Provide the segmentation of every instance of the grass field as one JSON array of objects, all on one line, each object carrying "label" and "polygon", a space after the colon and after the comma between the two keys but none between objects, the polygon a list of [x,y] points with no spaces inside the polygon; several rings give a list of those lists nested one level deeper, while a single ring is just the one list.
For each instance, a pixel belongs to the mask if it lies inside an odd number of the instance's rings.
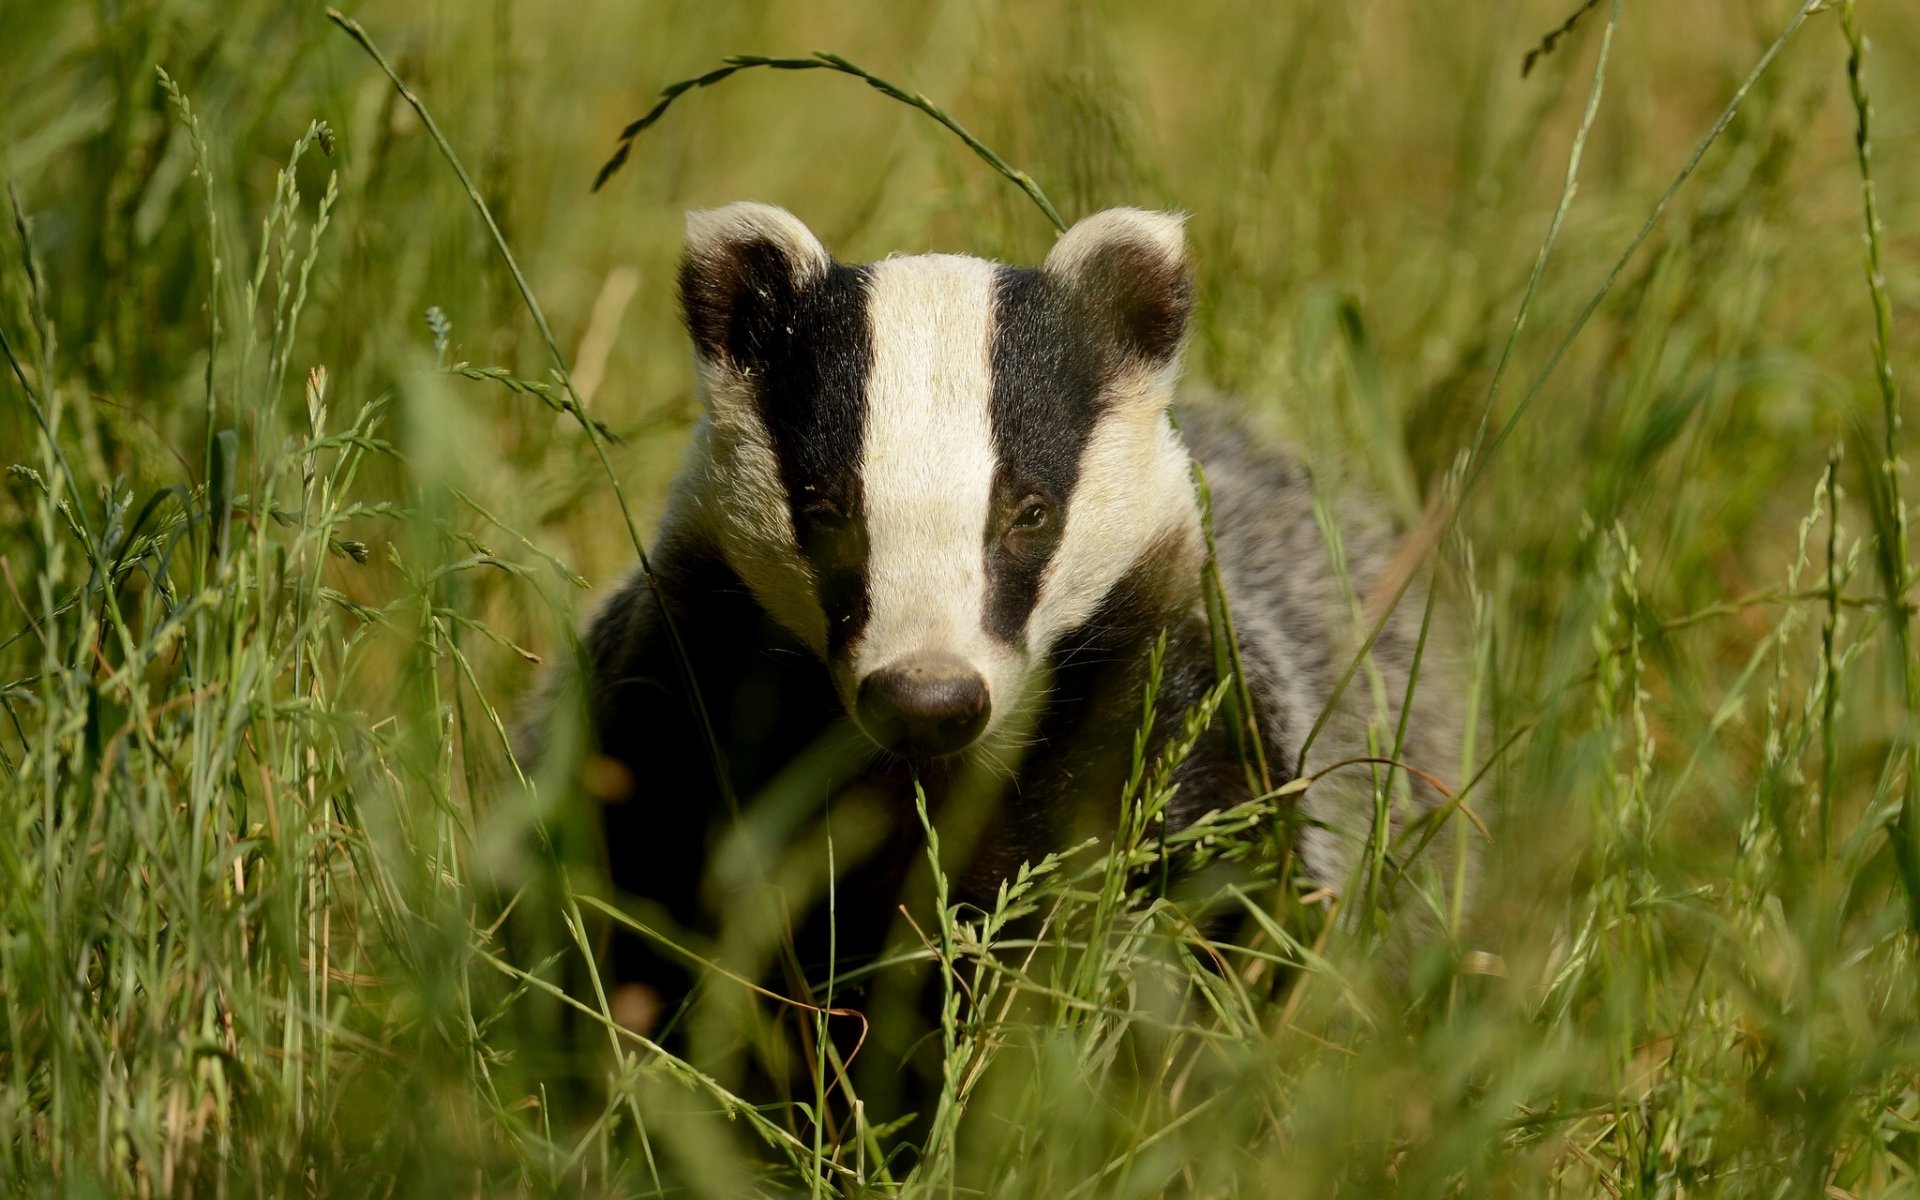
[{"label": "grass field", "polygon": [[[1920,10],[1900,0],[1595,3],[1522,72],[1574,3],[825,3],[367,3],[351,13],[435,123],[444,146],[363,46],[307,0],[0,0],[0,336],[0,1192],[8,1195],[1897,1196],[1920,1192],[1920,649],[1913,638],[1905,435],[1920,318]],[[1478,722],[1459,763],[1435,764],[1492,830],[1474,903],[1401,970],[1374,969],[1383,935],[1358,901],[1338,924],[1285,903],[1295,884],[1243,863],[1250,939],[1207,956],[1181,907],[1128,895],[1129,874],[1157,853],[1142,815],[1110,856],[1090,849],[1049,864],[997,913],[925,911],[919,961],[948,965],[936,1107],[916,1121],[846,1084],[824,1051],[789,1104],[748,1106],[740,1091],[776,1017],[816,1032],[827,1023],[717,978],[687,1063],[622,1032],[590,963],[613,917],[591,813],[554,766],[526,787],[508,735],[594,594],[629,569],[699,409],[671,285],[685,209],[752,197],[792,207],[847,260],[932,248],[1037,262],[1054,234],[1041,208],[929,117],[842,74],[751,69],[680,98],[597,194],[593,175],[661,87],[741,53],[800,55],[831,50],[939,106],[1039,186],[1067,220],[1115,203],[1184,209],[1201,283],[1187,374],[1308,455],[1323,486],[1374,491],[1409,528],[1425,528],[1467,665],[1453,685]],[[1045,915],[1050,947],[996,939],[1018,909]],[[1270,829],[1286,796],[1224,823]]]}]

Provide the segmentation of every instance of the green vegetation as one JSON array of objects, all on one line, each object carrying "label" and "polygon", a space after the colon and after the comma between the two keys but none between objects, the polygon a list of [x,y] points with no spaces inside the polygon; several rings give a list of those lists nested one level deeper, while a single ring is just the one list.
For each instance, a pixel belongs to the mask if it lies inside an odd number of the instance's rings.
[{"label": "green vegetation", "polygon": [[[0,4],[0,463],[0,1193],[31,1195],[527,1195],[1882,1196],[1920,1193],[1920,673],[1901,423],[1920,330],[1920,11],[1893,1],[1590,5],[1521,72],[1569,2],[973,5],[627,3],[370,5],[354,14],[435,122],[451,158],[373,58],[317,6],[258,0]],[[1244,944],[1209,946],[1181,906],[1154,898],[1160,770],[1137,762],[1115,842],[1035,865],[994,913],[926,909],[904,957],[942,967],[936,1103],[915,1122],[852,1086],[823,1047],[790,1104],[746,1106],[755,1061],[849,1017],[793,1008],[716,975],[691,1026],[692,1067],[621,1030],[591,962],[612,920],[648,917],[600,881],[594,819],[557,759],[529,789],[509,736],[590,597],[631,565],[698,410],[671,287],[682,210],[751,196],[792,207],[849,259],[934,247],[1036,262],[1053,236],[1039,194],[1068,220],[1119,202],[1186,209],[1202,288],[1188,375],[1241,399],[1252,422],[1305,448],[1323,486],[1377,492],[1430,550],[1465,660],[1451,686],[1480,721],[1459,763],[1412,764],[1458,782],[1493,834],[1471,910],[1436,894],[1435,940],[1395,969],[1367,888],[1331,923],[1258,850],[1289,802],[1278,794],[1185,839],[1236,867]],[[929,101],[1034,180],[1026,195],[932,119],[836,71],[751,70],[680,97],[597,194],[593,176],[661,87],[747,51],[798,57],[820,46]],[[789,854],[769,873],[824,888],[829,865]]]}]

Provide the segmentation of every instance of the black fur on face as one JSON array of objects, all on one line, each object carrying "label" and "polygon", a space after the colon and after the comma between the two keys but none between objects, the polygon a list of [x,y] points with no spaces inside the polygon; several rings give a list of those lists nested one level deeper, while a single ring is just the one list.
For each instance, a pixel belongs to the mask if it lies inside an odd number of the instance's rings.
[{"label": "black fur on face", "polygon": [[[997,467],[985,541],[987,560],[986,629],[997,638],[1017,645],[1023,638],[1047,567],[1060,541],[1088,440],[1109,403],[1109,390],[1123,373],[1160,370],[1172,364],[1184,338],[1193,291],[1186,259],[1152,242],[1121,236],[1074,255],[1066,264],[1031,270],[1003,268],[996,274],[992,414]],[[1020,513],[1043,509],[1040,527],[1022,530]]]},{"label": "black fur on face", "polygon": [[[1038,596],[1042,575],[1059,543],[1078,476],[1082,451],[1099,416],[1105,376],[1099,344],[1080,316],[1078,300],[1061,283],[1040,270],[1004,268],[997,272],[994,300],[991,419],[997,461],[984,541],[987,583],[983,622],[989,633],[1007,643],[1020,644]],[[1038,528],[1015,528],[1030,507],[1042,509],[1042,520]]]}]

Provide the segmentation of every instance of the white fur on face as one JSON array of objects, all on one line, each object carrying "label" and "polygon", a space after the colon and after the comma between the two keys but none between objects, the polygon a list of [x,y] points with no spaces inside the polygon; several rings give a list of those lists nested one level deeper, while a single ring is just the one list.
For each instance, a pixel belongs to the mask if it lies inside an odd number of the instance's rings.
[{"label": "white fur on face", "polygon": [[[1189,578],[1200,569],[1196,549],[1203,546],[1189,454],[1166,416],[1180,372],[1176,356],[1157,362],[1134,361],[1107,384],[1102,415],[1084,447],[1074,495],[1069,499],[1064,537],[1046,571],[1027,633],[1031,653],[1042,654],[1062,635],[1083,625],[1144,552],[1179,553],[1181,561],[1152,564],[1162,579]],[[1171,266],[1185,263],[1184,219],[1180,214],[1116,207],[1088,216],[1062,235],[1047,256],[1042,270],[1071,286],[1082,284],[1104,253],[1118,246],[1131,246]]]},{"label": "white fur on face", "polygon": [[1047,568],[1028,628],[1029,652],[1036,656],[1047,651],[1061,636],[1083,626],[1142,555],[1154,549],[1181,556],[1181,561],[1152,564],[1167,579],[1191,577],[1200,568],[1196,552],[1203,544],[1192,482],[1190,456],[1165,415],[1172,382],[1170,377],[1127,381],[1131,386],[1151,389],[1141,393],[1115,395],[1084,449],[1077,484],[1068,504],[1063,538]]},{"label": "white fur on face", "polygon": [[731,566],[770,615],[823,659],[826,653],[827,618],[815,593],[808,568],[797,547],[789,503],[779,469],[777,452],[752,400],[750,385],[726,369],[703,363],[699,366],[709,407],[691,452],[690,461],[700,466],[700,474],[688,482],[697,499],[691,508],[703,523]]},{"label": "white fur on face", "polygon": [[873,267],[868,300],[874,355],[867,390],[863,492],[868,535],[868,623],[853,652],[849,678],[839,680],[845,697],[870,673],[920,654],[957,655],[985,677],[996,717],[1018,689],[1024,658],[988,636],[983,627],[985,584],[984,544],[996,462],[992,439],[990,366],[995,268],[985,260],[935,255],[884,260]]}]

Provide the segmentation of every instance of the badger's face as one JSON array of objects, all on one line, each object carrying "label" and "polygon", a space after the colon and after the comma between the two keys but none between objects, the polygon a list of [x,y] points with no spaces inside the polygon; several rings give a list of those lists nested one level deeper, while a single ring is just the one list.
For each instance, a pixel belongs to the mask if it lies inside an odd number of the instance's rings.
[{"label": "badger's face", "polygon": [[863,267],[838,264],[800,221],[777,207],[740,204],[691,215],[680,289],[708,407],[695,496],[728,560],[766,609],[826,662],[845,708],[882,748],[921,758],[961,752],[1004,723],[1057,640],[1086,623],[1131,567],[1155,547],[1190,546],[1196,519],[1186,455],[1166,416],[1192,293],[1179,218],[1136,210],[1109,210],[1065,233],[1040,269],[1016,269],[962,256],[895,257]]}]

